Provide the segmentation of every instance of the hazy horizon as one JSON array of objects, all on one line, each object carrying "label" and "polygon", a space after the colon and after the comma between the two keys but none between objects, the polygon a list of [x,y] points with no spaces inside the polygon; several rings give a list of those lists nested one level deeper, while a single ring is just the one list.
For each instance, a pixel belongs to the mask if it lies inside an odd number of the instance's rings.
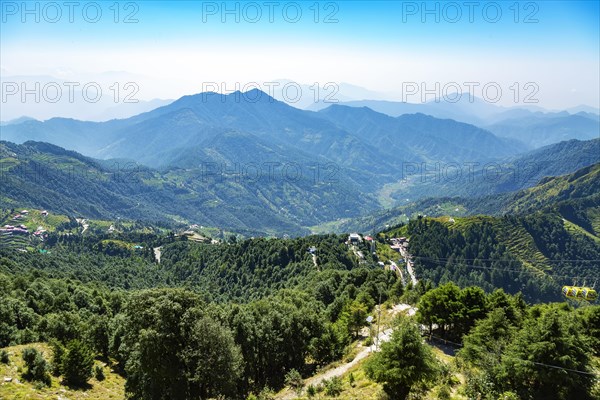
[{"label": "hazy horizon", "polygon": [[[122,105],[127,94],[134,100],[171,99],[202,92],[205,87],[224,87],[226,92],[251,88],[253,83],[287,79],[305,86],[349,83],[372,96],[360,98],[339,92],[341,101],[369,99],[423,103],[437,98],[444,102],[447,93],[471,91],[478,98],[489,98],[489,103],[505,107],[534,106],[552,110],[562,110],[584,105],[600,109],[599,6],[597,2],[531,2],[511,3],[475,2],[471,3],[417,2],[271,2],[178,2],[76,3],[71,7],[61,3],[3,2],[1,8],[0,76],[4,111],[1,119],[5,121],[28,114],[17,110],[35,101],[33,93],[20,98],[21,90],[42,92],[48,83],[50,93],[58,87],[68,96],[64,82],[76,83],[75,93],[87,84],[94,83],[103,89],[102,98],[95,106],[99,114],[111,106]],[[41,102],[50,110],[57,105],[46,100],[43,92]]]}]

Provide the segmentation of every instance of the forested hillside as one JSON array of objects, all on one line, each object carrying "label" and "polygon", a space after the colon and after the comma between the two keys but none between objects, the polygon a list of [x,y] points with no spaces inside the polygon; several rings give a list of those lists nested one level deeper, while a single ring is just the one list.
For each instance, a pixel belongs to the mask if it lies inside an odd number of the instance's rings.
[{"label": "forested hillside", "polygon": [[[379,193],[381,199],[391,198],[396,203],[402,205],[406,198],[410,200],[440,197],[461,197],[469,200],[487,196],[494,197],[503,196],[509,193],[533,187],[546,178],[573,173],[581,169],[600,162],[600,138],[585,141],[571,140],[549,145],[517,156],[496,159],[490,162],[480,162],[472,160],[461,164],[442,162],[440,158],[424,164],[414,163],[405,165],[402,183],[386,185]],[[497,212],[497,208],[489,207],[485,213]]]},{"label": "forested hillside", "polygon": [[[418,273],[436,283],[455,282],[462,286],[476,285],[489,291],[500,286],[510,293],[522,292],[529,301],[554,301],[560,298],[560,288],[564,285],[595,285],[600,278],[597,263],[600,258],[600,239],[598,228],[600,224],[600,164],[595,164],[568,175],[544,179],[540,184],[530,189],[503,196],[472,201],[457,199],[448,199],[421,203],[423,214],[434,215],[438,214],[454,215],[450,217],[425,217],[413,211],[412,220],[405,226],[406,214],[400,228],[385,231],[379,236],[383,239],[398,236],[412,237],[410,248]],[[495,208],[497,216],[455,216]],[[393,222],[393,218],[377,222]],[[404,213],[409,213],[409,208],[404,208]]]},{"label": "forested hillside", "polygon": [[[0,196],[0,206],[4,208],[39,208],[82,218],[109,219],[123,218],[156,221],[167,224],[182,223],[197,224],[235,231],[249,236],[271,234],[304,234],[309,232],[309,227],[323,226],[325,231],[332,229],[337,231],[385,229],[385,225],[405,221],[402,214],[409,217],[417,213],[432,215],[459,215],[479,213],[496,214],[511,211],[510,204],[527,201],[517,199],[510,193],[491,196],[483,200],[470,198],[430,199],[370,215],[378,206],[375,193],[363,192],[360,187],[368,177],[352,181],[343,170],[332,164],[321,164],[312,169],[303,167],[310,164],[308,158],[302,165],[302,175],[296,175],[297,170],[277,169],[265,174],[252,175],[247,171],[214,169],[174,169],[156,171],[127,160],[102,161],[94,160],[49,144],[30,142],[20,145],[3,142],[0,146],[0,180],[4,189]],[[564,156],[572,161],[559,167],[558,172],[571,171],[597,159],[593,151],[598,145],[598,140],[587,142],[571,142],[538,151],[535,166],[542,166],[551,158]],[[251,147],[243,144],[245,135],[231,134],[219,139],[231,142],[232,146]],[[478,193],[487,193],[502,189],[504,184],[483,182]],[[554,201],[554,195],[539,195],[536,191],[529,198],[548,203]],[[535,169],[535,177],[544,176],[558,169]],[[518,188],[532,180],[532,176],[519,176]],[[447,195],[453,192],[437,187]],[[593,181],[597,178],[592,176],[586,179]],[[424,189],[428,184],[418,184]]]},{"label": "forested hillside", "polygon": [[[552,389],[560,400],[576,389],[582,399],[593,399],[598,390],[592,378],[597,371],[598,306],[582,307],[579,303],[530,307],[526,304],[561,300],[562,284],[594,285],[599,276],[595,260],[600,259],[596,186],[599,170],[597,165],[567,176],[544,180],[538,187],[513,195],[516,215],[455,217],[419,217],[369,237],[327,234],[292,238],[245,238],[194,225],[175,224],[159,226],[138,221],[88,221],[37,210],[21,211],[19,219],[27,229],[38,229],[42,236],[20,236],[21,243],[0,242],[0,346],[4,349],[2,371],[33,386],[19,386],[13,381],[0,385],[0,393],[54,393],[58,390],[83,391],[94,397],[109,384],[113,393],[124,393],[133,398],[194,398],[271,399],[276,391],[291,387],[300,398],[322,393],[324,397],[404,396],[408,394],[434,399],[449,393],[468,398],[484,392],[492,400],[506,392],[522,398],[543,399],[537,395]],[[374,342],[374,325],[367,322],[369,314],[386,332],[380,351],[356,362],[345,384],[336,377],[303,388],[304,379],[316,379],[330,363],[343,363]],[[390,238],[408,237],[407,256],[414,264],[415,282],[406,281],[393,262],[403,267],[403,257],[392,249]],[[449,360],[430,350],[442,340],[465,348]],[[418,374],[409,379],[384,373],[399,362],[405,367],[417,361]],[[586,373],[578,378],[541,372],[535,362]],[[417,319],[392,312],[398,303],[415,306]],[[559,352],[543,352],[535,344],[561,347]],[[11,222],[16,211],[4,210],[0,217]],[[504,356],[489,359],[490,350],[501,348]],[[540,338],[534,336],[545,328],[556,334]],[[383,315],[376,306],[385,303]],[[206,232],[219,233],[212,239]],[[420,334],[429,338],[424,345]],[[368,395],[359,390],[370,387]]]},{"label": "forested hillside", "polygon": [[129,162],[103,163],[46,143],[30,142],[20,145],[2,141],[0,145],[0,180],[3,189],[0,195],[0,208],[41,208],[58,213],[85,218],[106,219],[126,218],[171,223],[184,221],[252,235],[265,235],[275,233],[301,234],[309,232],[305,227],[333,219],[340,215],[355,216],[375,206],[368,194],[360,194],[334,166],[321,165],[319,171],[311,170],[307,164],[303,164],[301,174],[293,166],[285,170],[281,167],[268,173],[232,171],[224,171],[218,166],[210,170],[201,168],[186,170],[177,168],[160,172]]},{"label": "forested hillside", "polygon": [[0,1],[0,400],[600,400],[600,1],[364,1],[134,1]]},{"label": "forested hillside", "polygon": [[405,227],[385,234],[385,236],[407,235],[411,238],[410,251],[414,258],[417,274],[436,283],[455,282],[462,286],[476,285],[487,290],[500,287],[511,293],[522,292],[529,301],[556,301],[562,297],[560,290],[563,285],[593,285],[600,277],[596,264],[600,256],[600,242],[596,236],[592,237],[577,230],[571,229],[571,225],[555,214],[538,213],[523,217],[477,217],[455,218],[451,221],[447,218],[432,219],[422,218],[412,221]]},{"label": "forested hillside", "polygon": [[[62,387],[96,396],[100,388],[126,380],[121,389],[133,398],[209,398],[221,395],[231,399],[267,398],[286,385],[309,397],[321,390],[325,399],[359,390],[350,377],[348,385],[334,379],[302,391],[303,379],[317,373],[317,368],[352,355],[357,342],[371,340],[362,333],[368,315],[377,315],[375,305],[381,301],[389,307],[398,302],[410,302],[418,307],[417,319],[432,330],[432,346],[437,337],[465,343],[463,371],[459,372],[430,354],[429,345],[423,345],[415,323],[401,316],[388,344],[382,344],[382,352],[362,362],[354,373],[393,398],[398,393],[418,393],[431,399],[446,391],[498,393],[504,391],[525,395],[536,391],[522,377],[533,374],[535,384],[548,385],[559,377],[518,364],[511,381],[503,381],[501,368],[513,366],[516,358],[594,373],[593,351],[597,353],[598,306],[576,312],[567,306],[529,309],[523,299],[532,299],[537,295],[555,299],[540,274],[496,274],[494,268],[527,268],[513,252],[515,247],[504,247],[491,219],[459,220],[454,228],[442,221],[421,219],[378,236],[384,246],[386,235],[407,232],[420,283],[404,287],[398,276],[378,265],[367,241],[348,246],[345,236],[328,235],[289,239],[231,239],[222,243],[194,243],[183,236],[144,234],[135,231],[84,237],[62,232],[51,233],[40,252],[21,252],[6,248],[0,251],[0,347],[9,348],[1,356],[12,379],[34,382],[40,393],[52,393]],[[413,380],[384,375],[387,363],[410,362],[413,351],[425,358]],[[560,391],[577,388],[584,399],[593,399],[594,380],[569,376],[559,380]],[[566,343],[567,336],[576,339],[557,353],[547,354],[529,349],[537,342]],[[556,324],[559,333],[549,338],[530,337],[545,324]],[[505,345],[508,351],[493,364],[487,364],[487,349]],[[9,381],[0,387],[0,394],[27,393],[24,386]],[[474,275],[467,266],[460,274],[456,265],[470,260],[485,269]],[[503,326],[505,336],[495,336],[486,326]],[[523,221],[524,229],[537,230],[535,218]],[[156,245],[163,249],[160,265],[151,250]],[[522,289],[525,295],[508,296],[498,286],[512,292]],[[455,276],[462,288],[442,284]],[[464,385],[456,384],[455,373],[467,378]],[[575,240],[567,246],[570,250],[584,244]],[[591,275],[583,263],[577,271]],[[402,382],[395,389],[385,382]],[[444,274],[437,267],[445,259]],[[564,257],[577,257],[581,254],[564,253]],[[11,367],[22,364],[21,374]],[[404,357],[389,357],[399,350]],[[51,343],[47,345],[26,345],[37,342]],[[467,287],[474,281],[482,287]]]},{"label": "forested hillside", "polygon": [[[346,238],[337,236],[311,236],[300,239],[252,239],[236,242],[204,244],[187,241],[185,236],[126,233],[110,236],[82,236],[65,233],[51,233],[42,247],[44,251],[22,252],[9,248],[0,249],[0,269],[2,276],[2,300],[0,304],[0,347],[40,341],[53,342],[53,354],[68,354],[72,346],[84,346],[78,350],[109,360],[127,376],[127,391],[143,399],[154,393],[162,393],[161,398],[181,398],[225,394],[236,397],[251,390],[260,391],[263,387],[280,388],[289,369],[304,371],[340,358],[365,321],[366,314],[375,304],[375,298],[387,301],[397,283],[393,274],[376,267],[372,259],[361,260],[343,243]],[[199,365],[211,365],[211,376],[198,377],[196,370]],[[57,375],[67,376],[61,360],[52,362]],[[161,264],[154,259],[153,246],[162,246]],[[162,342],[164,354],[150,351]],[[166,369],[160,373],[154,370],[158,362]],[[138,336],[144,328],[149,336]],[[191,383],[211,381],[210,385]]]}]

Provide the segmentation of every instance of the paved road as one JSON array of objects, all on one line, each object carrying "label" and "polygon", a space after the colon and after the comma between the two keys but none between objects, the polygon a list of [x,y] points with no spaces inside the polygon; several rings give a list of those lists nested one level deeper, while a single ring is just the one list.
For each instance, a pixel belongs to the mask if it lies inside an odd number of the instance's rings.
[{"label": "paved road", "polygon": [[161,247],[157,247],[153,249],[155,257],[158,263],[159,264],[160,264],[161,258]]},{"label": "paved road", "polygon": [[401,247],[400,252],[403,257],[404,257],[408,273],[410,275],[413,286],[415,286],[418,282],[418,281],[414,272],[413,267],[413,262],[410,255],[407,250],[403,250]]},{"label": "paved road", "polygon": [[85,219],[76,219],[76,220],[83,228],[81,234],[85,233],[86,231],[89,227],[89,225]]},{"label": "paved road", "polygon": [[413,262],[410,260],[408,260],[407,263],[407,269],[412,281],[413,287],[418,283],[416,276],[412,267],[413,266]]}]

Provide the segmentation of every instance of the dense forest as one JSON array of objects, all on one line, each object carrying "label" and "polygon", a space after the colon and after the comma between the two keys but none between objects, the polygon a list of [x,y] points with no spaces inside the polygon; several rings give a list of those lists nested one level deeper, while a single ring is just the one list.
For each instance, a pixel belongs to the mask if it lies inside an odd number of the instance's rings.
[{"label": "dense forest", "polygon": [[[21,253],[3,250],[0,260],[2,275],[2,300],[0,304],[0,347],[40,341],[54,343],[55,354],[69,354],[69,345],[107,360],[113,360],[127,377],[127,390],[136,398],[207,398],[219,394],[236,397],[268,387],[281,388],[286,373],[293,369],[304,372],[340,358],[375,304],[375,297],[387,301],[397,286],[396,278],[390,273],[359,262],[337,236],[310,237],[294,240],[258,239],[215,245],[206,245],[141,235],[129,235],[148,247],[155,240],[163,240],[164,258],[160,266],[144,250],[137,254],[107,246],[105,240],[93,237],[79,238],[70,235],[51,240],[48,253]],[[197,377],[199,367],[211,364],[210,376]],[[309,244],[316,248],[318,268],[313,262],[308,251]],[[59,375],[64,361],[54,360]]]},{"label": "dense forest", "polygon": [[[75,235],[61,231],[51,233],[39,252],[20,252],[10,248],[0,249],[0,347],[39,342],[51,343],[51,358],[31,348],[22,354],[28,367],[22,378],[45,384],[53,373],[70,387],[84,387],[94,372],[91,366],[95,357],[108,363],[125,378],[128,397],[142,399],[245,398],[252,394],[267,400],[269,391],[282,389],[296,373],[300,379],[345,356],[377,304],[407,302],[418,306],[417,318],[430,340],[444,340],[465,345],[458,358],[469,379],[465,390],[480,391],[488,387],[490,399],[502,392],[514,392],[526,398],[540,398],[522,377],[532,368],[514,364],[514,358],[501,357],[487,367],[487,346],[503,346],[521,360],[530,345],[528,337],[543,324],[557,324],[556,342],[576,332],[579,339],[564,348],[568,355],[547,356],[553,366],[557,356],[574,358],[563,366],[591,372],[594,368],[590,354],[598,354],[599,307],[574,310],[568,306],[529,307],[525,301],[536,296],[554,298],[555,281],[529,272],[499,241],[493,222],[484,218],[453,230],[440,221],[422,218],[395,229],[408,232],[420,280],[418,285],[405,287],[394,273],[381,268],[366,241],[348,247],[346,236],[318,235],[294,239],[238,239],[234,236],[220,243],[196,243],[182,236],[131,231],[110,234]],[[365,371],[393,399],[436,385],[444,388],[439,362],[423,363],[423,375],[414,382],[400,380],[390,387],[391,377],[381,372],[391,360],[383,359],[388,352],[410,347],[411,335],[419,331],[414,321],[398,321],[398,335],[365,365]],[[555,260],[595,256],[596,247],[577,241],[555,249],[551,245],[561,233],[559,226],[532,217],[519,222],[539,239],[539,244]],[[561,386],[576,388],[583,398],[592,398],[593,380],[562,380]],[[489,338],[489,324],[502,324],[507,336]],[[536,376],[536,384],[544,386],[553,375]],[[481,261],[474,273],[460,264]],[[162,252],[160,265],[151,250],[160,245]],[[576,273],[591,274],[583,262]],[[382,242],[393,230],[377,236]],[[517,279],[510,270],[521,268]]]},{"label": "dense forest", "polygon": [[[351,243],[347,235],[324,234],[292,238],[251,238],[213,230],[215,238],[187,225],[142,223],[122,220],[96,221],[32,211],[20,220],[28,230],[43,228],[43,237],[6,235],[0,237],[0,363],[15,366],[15,349],[19,348],[19,378],[41,388],[59,384],[74,390],[88,390],[90,379],[100,382],[109,371],[122,378],[125,396],[134,399],[273,399],[277,390],[293,390],[297,397],[339,396],[344,386],[338,378],[304,387],[305,379],[355,356],[357,347],[373,345],[373,320],[390,331],[381,349],[356,367],[347,379],[348,396],[389,399],[427,398],[536,399],[598,398],[600,306],[562,300],[562,285],[595,285],[599,276],[596,266],[600,256],[597,194],[585,188],[598,180],[597,166],[570,176],[549,180],[517,198],[515,206],[528,212],[499,216],[444,217],[419,217]],[[410,258],[419,281],[407,281],[391,267],[395,260],[403,269]],[[390,247],[392,238],[407,237],[406,260]],[[389,311],[401,304],[413,308],[415,316]],[[16,209],[0,211],[3,223],[12,223]],[[377,384],[378,395],[351,391]],[[452,350],[452,363],[435,352]],[[539,208],[532,201],[531,192],[538,190]]]},{"label": "dense forest", "polygon": [[437,284],[455,282],[461,286],[476,285],[488,291],[501,287],[509,293],[521,292],[528,301],[556,301],[560,299],[562,285],[594,285],[600,278],[600,274],[596,266],[600,256],[600,242],[597,237],[579,229],[575,230],[558,214],[551,212],[541,212],[524,216],[506,216],[499,218],[483,216],[451,219],[447,218],[417,218],[404,225],[379,234],[379,239],[383,241],[390,237],[405,235],[411,237],[410,248],[418,275]]}]

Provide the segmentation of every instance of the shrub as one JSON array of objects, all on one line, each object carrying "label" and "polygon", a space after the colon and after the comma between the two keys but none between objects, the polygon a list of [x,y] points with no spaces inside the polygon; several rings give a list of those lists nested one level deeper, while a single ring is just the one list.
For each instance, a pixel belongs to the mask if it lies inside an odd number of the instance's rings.
[{"label": "shrub", "polygon": [[451,393],[450,388],[446,385],[444,385],[440,387],[438,391],[437,398],[440,400],[450,400],[451,398]]},{"label": "shrub", "polygon": [[325,394],[328,396],[336,397],[340,395],[342,391],[342,380],[338,377],[333,377],[329,380],[326,380],[323,382],[325,387]]},{"label": "shrub", "polygon": [[519,398],[519,396],[513,392],[505,392],[500,395],[499,400],[518,400]]},{"label": "shrub", "polygon": [[0,350],[0,362],[6,364],[8,364],[10,360],[9,357],[9,355],[7,351],[3,349],[4,350]]},{"label": "shrub", "polygon": [[94,371],[94,375],[97,381],[103,381],[105,378],[104,372],[102,367],[98,365],[96,365]]},{"label": "shrub", "polygon": [[304,382],[301,375],[297,370],[293,369],[286,374],[285,378],[285,382],[286,386],[288,386],[293,390],[298,393],[300,393],[304,385]]},{"label": "shrub", "polygon": [[50,375],[48,373],[48,365],[42,354],[36,349],[32,347],[28,347],[23,350],[22,357],[25,363],[27,369],[25,373],[22,375],[25,380],[38,382],[48,386],[50,385],[51,381]]},{"label": "shrub", "polygon": [[274,400],[275,398],[275,394],[273,390],[268,387],[264,387],[258,396],[258,399],[261,400]]}]

